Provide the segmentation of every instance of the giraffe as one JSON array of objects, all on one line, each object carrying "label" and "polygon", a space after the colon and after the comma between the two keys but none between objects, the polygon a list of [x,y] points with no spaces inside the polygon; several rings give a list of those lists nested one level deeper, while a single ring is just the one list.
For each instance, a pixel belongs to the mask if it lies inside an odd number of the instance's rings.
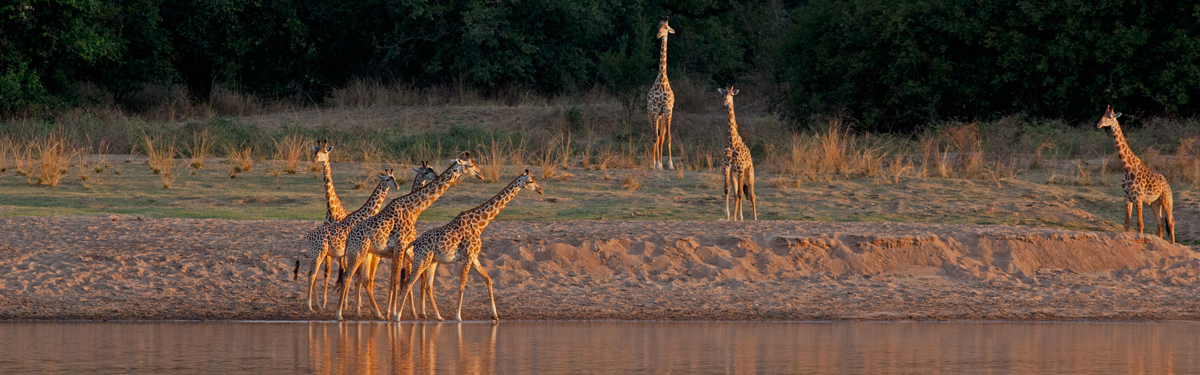
[{"label": "giraffe", "polygon": [[[460,292],[456,320],[461,321],[461,306],[470,269],[474,269],[483,279],[488,289],[493,321],[499,321],[495,304],[491,278],[483,269],[478,259],[481,249],[480,235],[485,228],[516,195],[523,188],[531,189],[543,195],[543,190],[536,182],[527,169],[524,174],[520,175],[495,196],[479,206],[463,212],[443,226],[427,231],[408,245],[412,250],[414,255],[413,260],[404,282],[404,288],[398,296],[406,295],[416,281],[416,276],[423,272],[434,263],[454,263],[462,260],[463,264],[460,274]],[[398,322],[403,308],[403,298],[397,298],[401,304],[392,316]],[[440,316],[435,302],[432,309]],[[389,313],[393,311],[393,306],[389,306]]]},{"label": "giraffe", "polygon": [[341,203],[334,190],[329,158],[329,154],[333,147],[329,145],[327,140],[319,140],[316,146],[313,145],[314,161],[323,164],[325,188],[327,201],[327,207],[325,223],[334,223],[343,220],[348,214],[342,206]]},{"label": "giraffe", "polygon": [[666,70],[668,34],[673,34],[674,30],[668,26],[668,20],[664,18],[660,23],[656,38],[662,39],[662,46],[660,58],[658,75],[647,96],[649,120],[656,133],[656,139],[652,151],[652,168],[659,170],[663,169],[662,156],[662,149],[665,141],[667,149],[667,168],[674,171],[671,150],[671,142],[670,127],[674,102],[674,95],[669,83]]},{"label": "giraffe", "polygon": [[[728,109],[729,139],[722,162],[722,166],[725,180],[726,220],[744,220],[742,209],[743,196],[752,202],[753,219],[757,221],[756,198],[754,192],[754,172],[751,154],[738,133],[733,100],[733,96],[739,93],[739,90],[730,87],[717,90],[725,97],[724,104]],[[729,207],[729,201],[731,190],[734,197],[735,212],[732,216]]]},{"label": "giraffe", "polygon": [[1130,149],[1124,137],[1117,119],[1122,113],[1114,113],[1109,105],[1105,111],[1097,126],[1098,128],[1111,127],[1118,153],[1125,170],[1125,176],[1122,182],[1126,206],[1125,230],[1129,230],[1133,206],[1137,206],[1137,222],[1139,233],[1144,233],[1143,210],[1142,204],[1149,204],[1158,228],[1159,236],[1164,238],[1164,227],[1171,236],[1171,242],[1175,244],[1175,223],[1173,217],[1173,197],[1169,183],[1164,176],[1149,169]]},{"label": "giraffe", "polygon": [[[332,149],[327,140],[318,140],[316,145],[312,147],[314,162],[323,163],[327,207],[325,220],[321,225],[326,225],[338,222],[344,219],[348,214],[344,209],[334,190],[329,159],[329,155]],[[320,225],[319,227],[307,233],[301,240],[302,246],[307,248],[314,247],[319,243],[324,230]],[[332,257],[327,257],[317,262],[313,269],[314,277],[322,262],[325,264],[325,288],[327,293],[328,280],[332,269]],[[294,280],[299,272],[299,262],[294,272]],[[310,292],[309,306],[311,312],[311,285]]]},{"label": "giraffe", "polygon": [[[414,227],[417,216],[432,204],[453,184],[462,176],[471,175],[481,180],[483,174],[466,153],[465,159],[454,159],[446,170],[434,180],[410,194],[393,199],[380,213],[359,223],[352,228],[347,236],[345,248],[346,257],[344,261],[345,278],[341,280],[339,306],[336,313],[337,320],[343,320],[342,313],[345,307],[351,283],[355,281],[356,274],[361,271],[362,275],[357,282],[367,289],[368,297],[378,317],[383,318],[373,295],[373,278],[377,262],[371,257],[392,258],[393,262],[398,264],[403,262],[403,255],[390,250],[389,241],[397,237],[392,233]],[[393,269],[400,270],[398,265]]]},{"label": "giraffe", "polygon": [[[392,170],[386,170],[384,174],[376,176],[381,180],[377,186],[360,209],[348,215],[340,222],[324,224],[312,231],[302,239],[300,256],[309,259],[309,266],[307,274],[309,279],[308,300],[309,311],[315,311],[312,306],[312,295],[318,272],[322,263],[326,263],[325,291],[323,296],[327,296],[328,278],[328,272],[335,258],[339,259],[343,256],[345,239],[345,233],[356,223],[378,212],[387,194],[389,189],[398,187]],[[302,261],[298,258],[295,265],[293,279],[297,279],[301,269]],[[323,297],[323,301],[327,301],[327,297]]]}]

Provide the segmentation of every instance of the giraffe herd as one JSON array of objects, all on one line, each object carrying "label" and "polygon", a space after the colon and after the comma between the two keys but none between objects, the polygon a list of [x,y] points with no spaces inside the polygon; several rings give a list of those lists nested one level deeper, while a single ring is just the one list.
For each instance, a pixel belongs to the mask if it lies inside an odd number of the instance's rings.
[{"label": "giraffe herd", "polygon": [[[461,263],[458,307],[454,318],[461,321],[462,300],[471,270],[475,270],[487,286],[493,321],[499,321],[491,279],[479,261],[482,231],[523,188],[544,193],[527,169],[496,195],[476,207],[461,213],[448,223],[417,236],[415,229],[417,217],[463,177],[470,176],[482,180],[482,173],[466,152],[463,157],[450,160],[450,166],[439,174],[426,162],[414,169],[415,175],[410,192],[383,205],[389,190],[399,186],[391,169],[379,175],[379,183],[362,207],[351,213],[346,212],[334,190],[329,155],[332,148],[327,141],[318,141],[313,148],[313,160],[323,165],[327,209],[325,221],[302,238],[293,278],[297,279],[303,267],[308,279],[308,309],[315,312],[312,301],[321,266],[325,265],[324,289],[320,308],[325,308],[333,262],[341,267],[337,284],[339,300],[335,314],[337,320],[342,321],[351,288],[355,286],[356,310],[361,318],[361,295],[364,288],[377,318],[400,321],[405,304],[412,300],[413,317],[428,318],[424,310],[427,296],[436,320],[443,320],[433,296],[432,284],[438,264]],[[1136,204],[1138,231],[1144,232],[1142,204],[1149,204],[1161,238],[1166,232],[1175,243],[1172,191],[1164,176],[1151,170],[1129,149],[1117,120],[1121,115],[1108,107],[1097,126],[1111,128],[1125,173],[1122,184],[1126,205],[1125,230],[1130,230],[1133,209]],[[738,132],[733,99],[740,91],[730,86],[718,89],[728,110],[728,140],[722,156],[722,172],[726,202],[725,220],[744,221],[743,200],[750,200],[753,220],[757,220],[754,171],[751,153]],[[666,69],[667,37],[675,32],[664,18],[659,25],[656,37],[662,40],[658,74],[647,95],[649,120],[656,136],[651,153],[651,169],[663,170],[662,149],[666,146],[666,169],[673,169],[670,131],[674,100]],[[391,277],[388,285],[386,315],[379,308],[373,290],[377,266],[384,259],[391,261]],[[420,297],[421,313],[416,313],[417,293]],[[419,276],[420,291],[413,292]],[[735,203],[732,212],[729,206],[731,195]]]}]

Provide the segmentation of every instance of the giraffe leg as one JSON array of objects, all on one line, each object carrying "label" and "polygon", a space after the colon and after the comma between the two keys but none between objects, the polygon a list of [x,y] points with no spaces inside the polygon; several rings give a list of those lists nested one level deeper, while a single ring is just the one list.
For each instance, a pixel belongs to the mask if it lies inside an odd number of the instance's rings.
[{"label": "giraffe leg", "polygon": [[368,300],[370,301],[376,315],[377,319],[383,320],[384,316],[381,312],[374,295],[374,276],[377,271],[378,262],[382,261],[380,257],[373,257],[371,267],[371,277],[367,280],[366,285]]},{"label": "giraffe leg", "polygon": [[[312,306],[313,295],[315,291],[315,281],[318,276],[318,271],[325,258],[324,256],[320,255],[313,258],[312,264],[312,268],[310,269],[309,278],[310,279],[308,297],[308,305],[310,312],[315,311]],[[328,276],[326,282],[326,284],[328,280]]]},{"label": "giraffe leg", "polygon": [[488,289],[489,301],[490,299],[493,322],[499,322],[496,306],[494,300],[494,296],[492,282],[489,275],[485,272],[477,258],[473,258],[470,263],[472,267],[482,278]]},{"label": "giraffe leg", "polygon": [[399,295],[399,289],[404,278],[406,277],[404,273],[411,264],[411,260],[409,255],[406,250],[408,245],[400,245],[396,242],[393,243],[395,255],[393,259],[392,275],[389,281],[388,296],[389,294],[387,312],[389,318],[397,313],[396,308],[399,304],[396,299]]},{"label": "giraffe leg", "polygon": [[654,130],[656,137],[651,152],[651,168],[655,170],[661,169],[661,163],[660,159],[661,151],[662,136],[659,118],[652,112],[649,117],[651,124],[651,126]]},{"label": "giraffe leg", "polygon": [[323,309],[326,307],[328,299],[328,289],[329,279],[331,274],[332,268],[332,256],[325,256],[325,261],[324,259],[325,266],[324,283],[321,308]]},{"label": "giraffe leg", "polygon": [[1162,198],[1163,202],[1162,206],[1163,210],[1163,218],[1165,225],[1171,236],[1171,242],[1175,244],[1175,223],[1173,217],[1173,197],[1171,191],[1168,189]]},{"label": "giraffe leg", "polygon": [[673,110],[668,110],[665,114],[664,126],[665,130],[666,136],[665,140],[667,148],[667,168],[671,170],[675,169],[673,165],[673,158],[671,150],[671,133],[670,131],[672,115]]},{"label": "giraffe leg", "polygon": [[1163,239],[1163,230],[1164,224],[1162,220],[1162,215],[1161,198],[1150,203],[1150,210],[1155,221],[1158,232],[1158,236]]},{"label": "giraffe leg", "polygon": [[1133,203],[1129,201],[1126,202],[1126,206],[1125,227],[1124,225],[1125,231],[1129,231],[1131,227],[1131,223],[1132,209]]},{"label": "giraffe leg", "polygon": [[444,320],[440,314],[438,307],[437,307],[433,292],[433,280],[436,273],[437,265],[432,263],[425,273],[424,287],[425,293],[429,299],[435,318],[440,321]]},{"label": "giraffe leg", "polygon": [[745,182],[743,188],[743,195],[750,201],[752,205],[753,219],[757,221],[756,198],[754,192],[754,173],[752,168],[748,172],[748,177]]},{"label": "giraffe leg", "polygon": [[456,314],[456,321],[462,322],[461,313],[462,304],[464,297],[466,285],[469,277],[469,272],[471,267],[471,263],[469,261],[465,261],[461,270],[460,275],[460,292],[458,304],[458,308]]},{"label": "giraffe leg", "polygon": [[[424,268],[434,261],[431,253],[425,256],[425,259],[419,259],[414,257],[412,264],[409,269],[409,273],[405,277],[403,281],[405,287],[399,292],[398,296],[407,295],[417,280],[416,276],[418,272],[424,272]],[[398,298],[400,305],[393,317],[394,321],[400,321],[400,317],[404,307],[405,299],[401,298]]]},{"label": "giraffe leg", "polygon": [[724,169],[723,171],[725,183],[724,193],[725,195],[725,215],[726,221],[731,220],[731,215],[729,206],[730,190],[731,181],[730,178],[730,169]]},{"label": "giraffe leg", "polygon": [[738,175],[738,178],[734,179],[733,188],[733,215],[736,216],[738,221],[744,221],[745,219],[742,213],[742,175]]},{"label": "giraffe leg", "polygon": [[340,299],[338,304],[338,308],[336,312],[336,320],[342,321],[343,317],[342,313],[345,308],[349,296],[348,295],[356,273],[363,260],[361,256],[356,254],[354,259],[347,259],[348,267],[343,266],[347,273],[345,275],[346,278],[342,280],[340,294]]},{"label": "giraffe leg", "polygon": [[1140,201],[1136,203],[1137,220],[1137,224],[1140,234],[1144,234],[1143,208],[1143,204]]}]

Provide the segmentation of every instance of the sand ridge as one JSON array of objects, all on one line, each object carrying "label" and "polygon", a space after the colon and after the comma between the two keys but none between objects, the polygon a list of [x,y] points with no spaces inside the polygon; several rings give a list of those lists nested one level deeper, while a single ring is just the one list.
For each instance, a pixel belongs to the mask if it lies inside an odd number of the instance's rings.
[{"label": "sand ridge", "polygon": [[[866,319],[1151,320],[1200,318],[1200,299],[1194,285],[1200,281],[1200,255],[1192,249],[1136,233],[1084,232],[1029,227],[899,223],[624,221],[576,221],[542,222],[498,221],[485,230],[481,262],[496,281],[497,303],[501,319],[801,320],[806,319]],[[117,216],[109,217],[0,217],[1,319],[331,319],[332,311],[308,312],[304,305],[305,282],[291,280],[299,238],[318,222],[281,220],[162,219]],[[439,269],[435,292],[444,317],[451,317],[457,301],[458,266]],[[464,319],[486,318],[486,291],[477,276],[472,276],[464,304]],[[386,284],[386,272],[380,272],[377,286]],[[421,222],[418,231],[441,223]]]}]

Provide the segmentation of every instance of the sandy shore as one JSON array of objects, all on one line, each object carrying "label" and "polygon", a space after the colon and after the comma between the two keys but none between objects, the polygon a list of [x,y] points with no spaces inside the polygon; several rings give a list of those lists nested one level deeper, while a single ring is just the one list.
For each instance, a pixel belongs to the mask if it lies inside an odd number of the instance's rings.
[{"label": "sandy shore", "polygon": [[[1200,255],[1193,249],[1164,242],[1156,237],[1129,233],[1085,232],[1023,227],[888,223],[839,223],[783,221],[747,222],[570,221],[566,222],[496,222],[484,233],[484,265],[496,282],[497,303],[501,319],[809,320],[816,319],[925,320],[1200,320]],[[305,284],[291,279],[298,239],[318,223],[309,221],[244,221],[197,219],[143,219],[115,217],[0,217],[0,319],[331,319],[330,309],[310,313],[305,306]],[[441,267],[435,291],[443,317],[452,318],[457,300],[457,267]],[[472,277],[464,304],[464,319],[487,318],[486,290],[478,277]],[[386,273],[381,271],[377,285],[385,284]],[[418,231],[439,224],[424,222]]]}]

